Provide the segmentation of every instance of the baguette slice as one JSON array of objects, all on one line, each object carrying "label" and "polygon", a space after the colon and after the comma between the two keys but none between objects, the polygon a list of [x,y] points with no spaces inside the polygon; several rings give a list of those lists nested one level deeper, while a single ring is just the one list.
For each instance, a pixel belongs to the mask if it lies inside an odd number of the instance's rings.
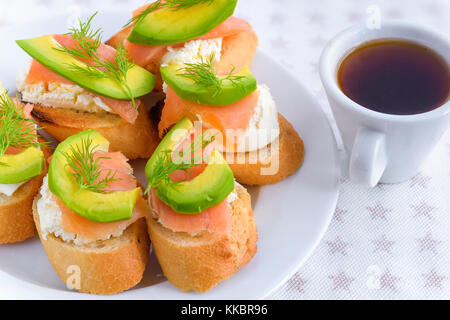
[{"label": "baguette slice", "polygon": [[32,215],[32,206],[33,200],[39,189],[42,183],[43,174],[32,179],[19,187],[13,195],[9,197],[0,193],[0,244],[13,243],[23,241],[35,235],[35,227]]},{"label": "baguette slice", "polygon": [[37,211],[37,201],[40,195],[35,198],[33,205],[33,215],[37,230],[40,238],[49,260],[61,280],[65,283],[70,282],[70,266],[78,266],[80,271],[80,292],[105,295],[118,293],[131,288],[141,281],[149,256],[150,243],[147,232],[145,218],[140,219],[128,227],[121,236],[87,245],[76,245],[62,240],[52,235],[47,235],[47,241],[42,237],[39,218]]},{"label": "baguette slice", "polygon": [[47,107],[40,105],[35,105],[31,115],[41,127],[58,141],[62,141],[68,137],[82,131],[89,129],[95,129],[107,139],[110,141],[110,151],[114,152],[118,151],[123,153],[128,159],[149,158],[160,141],[157,130],[156,121],[152,119],[146,107],[137,99],[139,115],[134,124],[130,124],[117,115],[107,113],[103,114],[95,113],[79,112],[73,109]]},{"label": "baguette slice", "polygon": [[[249,186],[260,185],[274,184],[279,182],[295,172],[301,165],[303,161],[304,151],[304,145],[302,140],[291,124],[279,113],[278,115],[280,130],[280,135],[278,141],[271,144],[264,149],[250,153],[223,154],[227,160],[238,182]],[[261,156],[267,153],[267,157]],[[278,154],[275,149],[279,150]]]},{"label": "baguette slice", "polygon": [[[13,195],[9,197],[0,193],[0,244],[20,242],[32,237],[35,235],[36,231],[32,212],[33,200],[41,187],[43,178],[47,173],[47,163],[44,170],[40,176],[35,177],[19,187]],[[51,156],[51,151],[46,148],[42,148],[46,160]],[[39,137],[39,142],[45,142],[45,138]]]},{"label": "baguette slice", "polygon": [[[227,74],[233,69],[237,71],[241,70],[245,66],[249,67],[253,64],[253,60],[258,46],[258,38],[255,32],[242,32],[233,36],[224,37],[222,41],[222,51],[220,60],[215,67],[220,73]],[[161,63],[152,62],[145,66],[145,69],[154,74],[156,78],[154,93],[162,93],[163,89],[163,82],[160,71]],[[123,44],[134,26],[128,26],[120,31],[107,41],[106,44],[115,48],[117,48],[119,44]]]},{"label": "baguette slice", "polygon": [[170,282],[180,289],[186,292],[192,290],[200,292],[204,292],[216,286],[219,282],[229,278],[239,269],[247,264],[255,255],[257,248],[257,231],[252,212],[250,196],[245,189],[238,187],[235,190],[239,198],[231,203],[232,225],[232,233],[228,235],[222,235],[214,233],[202,232],[195,236],[181,232],[174,232],[166,228],[153,218],[148,218],[148,228],[153,247],[164,274]]}]

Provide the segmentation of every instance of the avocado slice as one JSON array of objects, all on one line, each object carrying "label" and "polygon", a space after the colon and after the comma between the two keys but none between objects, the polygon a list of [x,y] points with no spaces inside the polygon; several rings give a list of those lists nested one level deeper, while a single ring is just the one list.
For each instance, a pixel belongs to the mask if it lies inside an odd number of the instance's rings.
[{"label": "avocado slice", "polygon": [[237,0],[212,0],[210,1],[204,1],[186,8],[173,9],[165,7],[156,11],[150,13],[143,19],[137,22],[133,29],[128,37],[128,41],[134,43],[152,46],[163,45],[169,45],[189,41],[204,35],[233,15],[237,4]]},{"label": "avocado slice", "polygon": [[[249,95],[257,89],[257,81],[250,71],[248,67],[246,67],[233,76],[242,77],[234,83],[229,80],[224,80],[222,83],[222,90],[216,94],[209,88],[196,84],[194,80],[181,75],[181,71],[182,67],[178,65],[170,65],[172,66],[162,67],[161,70],[162,79],[175,91],[180,98],[202,105],[219,106],[227,106],[236,103]],[[223,79],[227,76],[219,77]]]},{"label": "avocado slice", "polygon": [[0,157],[0,184],[10,184],[17,183],[28,180],[37,176],[43,172],[45,164],[44,155],[40,149],[36,147],[30,147],[17,154],[6,154]]},{"label": "avocado slice", "polygon": [[[17,40],[16,43],[33,58],[50,70],[71,81],[93,93],[110,98],[121,100],[130,100],[128,93],[117,81],[107,78],[96,78],[83,73],[74,71],[73,65],[85,68],[85,64],[71,55],[57,50],[60,45],[54,40],[52,35],[44,36],[22,40]],[[136,65],[127,72],[127,82],[131,90],[131,95],[135,98],[145,95],[153,90],[155,82],[155,76],[146,70]]]},{"label": "avocado slice", "polygon": [[[234,189],[234,177],[233,173],[223,157],[217,150],[213,150],[205,170],[201,174],[189,181],[182,182],[175,184],[169,184],[165,181],[161,182],[156,189],[156,193],[159,198],[176,212],[183,214],[197,214],[222,202]],[[193,127],[192,122],[186,118],[182,118],[169,132],[162,141],[147,164],[145,170],[146,176],[149,181],[154,172],[156,163],[161,153],[169,150],[173,150],[186,136]]]},{"label": "avocado slice", "polygon": [[136,202],[140,193],[140,188],[136,188],[128,191],[120,191],[109,193],[99,193],[87,190],[80,189],[79,185],[75,179],[68,164],[64,153],[71,152],[71,147],[80,146],[83,140],[89,138],[92,140],[92,146],[96,151],[107,152],[109,147],[109,141],[93,129],[92,129],[81,132],[70,137],[59,144],[52,157],[49,167],[48,178],[49,188],[51,192],[64,202],[64,204],[78,214],[92,221],[99,222],[111,222],[130,219]]}]

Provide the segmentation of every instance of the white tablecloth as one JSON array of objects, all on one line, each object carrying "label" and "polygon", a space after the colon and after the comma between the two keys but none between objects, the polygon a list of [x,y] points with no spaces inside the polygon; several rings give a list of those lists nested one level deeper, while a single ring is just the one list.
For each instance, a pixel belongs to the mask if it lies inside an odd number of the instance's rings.
[{"label": "white tablecloth", "polygon": [[[410,181],[396,185],[382,185],[370,190],[352,184],[344,178],[341,187],[341,193],[333,221],[323,240],[311,257],[295,276],[268,298],[280,299],[450,299],[450,293],[450,149],[450,132],[444,138],[421,173]],[[297,74],[299,80],[313,92],[329,115],[329,108],[318,74],[318,61],[322,48],[335,33],[355,23],[362,22],[379,9],[382,19],[403,19],[432,26],[450,34],[450,0],[444,0],[286,0],[240,0],[237,15],[249,20],[259,35],[261,48],[275,57],[288,69]],[[69,0],[65,1],[39,0],[0,0],[0,26],[44,15],[50,16],[57,12],[65,12],[69,15],[96,10],[131,10],[143,4],[144,0]]]}]

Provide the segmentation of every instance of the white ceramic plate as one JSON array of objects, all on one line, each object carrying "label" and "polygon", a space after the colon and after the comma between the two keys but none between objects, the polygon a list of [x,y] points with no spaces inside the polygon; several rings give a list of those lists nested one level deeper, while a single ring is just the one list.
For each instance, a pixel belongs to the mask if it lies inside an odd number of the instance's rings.
[{"label": "white ceramic plate", "polygon": [[[254,63],[253,72],[260,83],[266,83],[271,89],[280,111],[294,126],[304,140],[306,149],[306,153],[303,166],[296,174],[276,185],[251,189],[255,219],[257,224],[259,237],[257,254],[251,262],[232,277],[208,292],[203,294],[181,292],[164,279],[153,254],[143,280],[138,286],[128,291],[108,298],[135,299],[258,299],[266,297],[296,272],[313,251],[326,230],[335,208],[338,195],[339,173],[335,140],[325,115],[316,101],[298,81],[266,54],[258,52]],[[0,298],[36,298],[81,299],[100,298],[97,296],[87,295],[67,290],[55,273],[37,237],[22,243],[0,246]],[[67,16],[58,16],[49,20],[32,22],[0,30],[0,80],[10,92],[15,92],[15,78],[18,71],[23,70],[29,57],[15,44],[14,40],[54,33],[64,33],[67,29]],[[104,40],[118,30],[128,18],[128,13],[104,13],[98,15],[94,21],[94,25],[104,27]],[[140,177],[145,161],[136,161],[134,165]]]}]

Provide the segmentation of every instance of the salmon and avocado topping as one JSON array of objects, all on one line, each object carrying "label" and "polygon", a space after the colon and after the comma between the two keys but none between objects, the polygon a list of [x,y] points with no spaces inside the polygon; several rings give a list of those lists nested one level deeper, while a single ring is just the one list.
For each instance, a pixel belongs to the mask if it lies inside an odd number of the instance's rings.
[{"label": "salmon and avocado topping", "polygon": [[[203,152],[213,140],[213,136],[208,138],[206,133],[200,135],[201,142],[196,142],[197,137],[190,138],[195,130],[192,122],[186,118],[182,118],[169,132],[162,141],[147,164],[145,170],[146,176],[149,182],[149,186],[158,198],[178,214],[191,215],[199,214],[223,202],[234,189],[234,175],[222,155],[216,150],[210,148],[210,152]],[[182,151],[178,148],[186,144],[188,140],[187,147]],[[198,155],[207,158],[198,160]],[[195,173],[195,177],[191,176]]]},{"label": "salmon and avocado topping", "polygon": [[30,84],[41,82],[45,83],[56,82],[75,84],[100,97],[106,105],[129,122],[133,123],[137,116],[135,99],[150,93],[154,88],[155,76],[148,71],[136,65],[130,60],[127,50],[121,46],[115,49],[102,43],[101,37],[102,31],[93,29],[91,23],[95,14],[86,22],[80,22],[78,27],[73,27],[68,34],[57,34],[16,41],[18,45],[34,59],[26,80]]},{"label": "salmon and avocado topping", "polygon": [[44,161],[44,155],[40,148],[46,144],[38,141],[37,129],[39,129],[31,118],[30,114],[33,106],[29,104],[24,107],[17,99],[13,99],[5,93],[0,93],[0,184],[13,184],[25,181],[40,175],[43,171],[45,166]]},{"label": "salmon and avocado topping", "polygon": [[214,56],[212,56],[198,63],[188,63],[182,66],[178,65],[173,65],[161,68],[161,72],[162,78],[167,85],[174,90],[177,95],[183,99],[200,105],[219,106],[228,106],[240,101],[249,95],[257,89],[257,82],[255,78],[247,67],[236,73],[231,72],[227,75],[223,76],[218,75],[213,66]]},{"label": "salmon and avocado topping", "polygon": [[134,208],[140,195],[140,188],[136,187],[136,181],[131,175],[132,170],[126,162],[125,157],[119,153],[108,153],[109,141],[93,129],[81,132],[70,137],[59,144],[53,155],[49,166],[48,183],[50,191],[69,209],[75,213],[93,222],[115,222],[132,218]]},{"label": "salmon and avocado topping", "polygon": [[237,0],[167,0],[163,1],[156,1],[146,7],[140,14],[135,16],[130,22],[135,24],[127,40],[133,43],[151,46],[155,46],[175,44],[195,39],[206,34],[221,24],[233,15],[237,4]]}]

